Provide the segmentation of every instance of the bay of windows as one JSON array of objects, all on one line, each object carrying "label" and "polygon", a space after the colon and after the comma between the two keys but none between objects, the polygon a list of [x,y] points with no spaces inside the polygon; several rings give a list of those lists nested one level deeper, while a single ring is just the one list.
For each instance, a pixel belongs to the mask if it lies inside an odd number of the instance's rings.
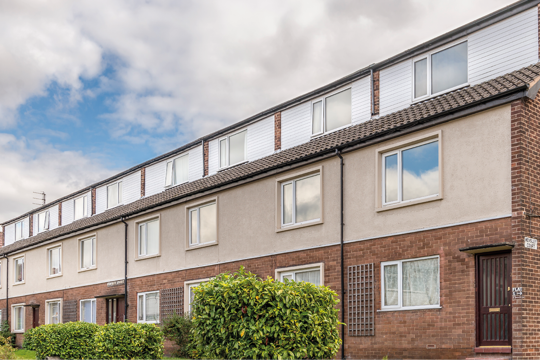
[{"label": "bay of windows", "polygon": [[138,294],[138,323],[155,323],[159,322],[159,291],[150,292],[142,293]]},{"label": "bay of windows", "polygon": [[171,186],[180,184],[184,183],[188,181],[189,171],[189,153],[182,156],[166,163],[166,177],[165,186]]},{"label": "bay of windows", "polygon": [[246,146],[247,130],[243,130],[243,131],[233,134],[219,140],[219,164],[220,168],[231,166],[243,162],[247,160],[246,150]]},{"label": "bay of windows", "polygon": [[312,135],[315,135],[330,131],[350,124],[352,119],[351,96],[351,89],[347,89],[319,100],[312,102]]},{"label": "bay of windows", "polygon": [[146,256],[155,255],[159,253],[159,219],[154,219],[149,221],[139,224],[139,231],[138,252],[139,256]]},{"label": "bay of windows", "polygon": [[90,323],[96,323],[96,299],[88,299],[84,300],[80,300],[80,321],[82,321]]},{"label": "bay of windows", "polygon": [[217,202],[213,202],[193,208],[189,210],[189,217],[188,221],[189,225],[189,242],[190,246],[194,246],[217,242]]},{"label": "bay of windows", "polygon": [[320,220],[321,216],[321,192],[320,175],[319,173],[284,182],[281,185],[281,220],[282,226],[286,226],[311,222]]}]

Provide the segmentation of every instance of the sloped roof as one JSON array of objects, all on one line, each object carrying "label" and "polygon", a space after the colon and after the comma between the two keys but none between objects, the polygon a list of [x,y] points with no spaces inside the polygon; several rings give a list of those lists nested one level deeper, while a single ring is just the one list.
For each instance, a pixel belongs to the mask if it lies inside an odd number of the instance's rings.
[{"label": "sloped roof", "polygon": [[0,255],[12,252],[62,236],[113,221],[205,191],[259,175],[272,170],[333,152],[368,140],[375,139],[394,131],[411,127],[421,123],[428,123],[457,110],[473,107],[525,89],[540,75],[540,62],[530,66],[471,87],[464,88],[411,106],[400,111],[361,123],[315,138],[308,142],[257,160],[230,168],[192,182],[177,186],[154,195],[139,200],[72,223],[31,237],[0,248]]}]

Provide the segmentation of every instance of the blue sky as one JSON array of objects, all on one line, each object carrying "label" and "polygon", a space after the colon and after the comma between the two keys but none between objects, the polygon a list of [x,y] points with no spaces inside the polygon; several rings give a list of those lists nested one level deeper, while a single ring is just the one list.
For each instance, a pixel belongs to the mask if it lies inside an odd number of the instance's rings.
[{"label": "blue sky", "polygon": [[124,0],[22,0],[0,3],[0,163],[0,222],[32,209],[32,192],[44,190],[50,201],[179,146],[200,136],[242,119],[404,50],[500,8],[512,2],[507,0],[382,0],[377,2],[365,0],[229,0],[181,0],[132,1]]}]

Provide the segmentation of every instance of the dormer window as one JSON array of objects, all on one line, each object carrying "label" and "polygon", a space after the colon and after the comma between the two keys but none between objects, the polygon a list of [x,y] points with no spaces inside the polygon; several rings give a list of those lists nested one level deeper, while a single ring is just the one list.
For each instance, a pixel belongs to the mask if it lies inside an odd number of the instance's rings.
[{"label": "dormer window", "polygon": [[165,187],[176,185],[184,183],[188,181],[189,169],[189,154],[185,154],[171,161],[167,162],[166,169],[166,176]]},{"label": "dormer window", "polygon": [[49,230],[49,221],[50,215],[49,210],[47,210],[43,212],[38,214],[38,233],[40,233],[44,231]]},{"label": "dormer window", "polygon": [[228,136],[219,140],[219,160],[220,168],[223,168],[241,163],[247,160],[246,149],[247,129]]},{"label": "dormer window", "polygon": [[85,195],[74,200],[74,219],[77,220],[88,216],[88,205],[87,200],[88,196]]},{"label": "dormer window", "polygon": [[15,240],[17,241],[23,239],[23,221],[22,221],[15,223]]},{"label": "dormer window", "polygon": [[351,100],[351,89],[346,89],[317,100],[312,102],[312,135],[317,135],[337,129],[351,124],[352,119]]},{"label": "dormer window", "polygon": [[418,58],[413,61],[414,82],[413,91],[413,99],[418,100],[462,87],[468,83],[468,58],[467,41],[453,45],[445,49]]},{"label": "dormer window", "polygon": [[107,186],[107,204],[108,204],[107,208],[109,209],[114,207],[122,203],[122,182],[118,182],[111,185]]}]

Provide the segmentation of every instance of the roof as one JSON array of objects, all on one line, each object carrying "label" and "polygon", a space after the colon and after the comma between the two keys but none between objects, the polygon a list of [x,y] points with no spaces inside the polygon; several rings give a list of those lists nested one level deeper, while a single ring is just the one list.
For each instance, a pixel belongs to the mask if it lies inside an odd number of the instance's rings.
[{"label": "roof", "polygon": [[507,102],[515,98],[507,98],[511,94],[516,94],[520,97],[524,96],[527,89],[540,75],[540,63],[527,67],[471,87],[467,87],[411,106],[403,110],[342,129],[313,139],[309,142],[281,151],[269,156],[224,170],[210,176],[166,190],[158,194],[144,198],[129,204],[117,207],[107,211],[37,235],[0,248],[0,255],[9,253],[50,240],[134,215],[141,212],[206,191],[254,177],[290,165],[329,154],[338,149],[342,150],[372,140],[380,140],[390,133],[407,129],[414,129],[423,124],[434,124],[437,120],[457,111],[467,109],[482,110],[481,105],[500,99]]}]

